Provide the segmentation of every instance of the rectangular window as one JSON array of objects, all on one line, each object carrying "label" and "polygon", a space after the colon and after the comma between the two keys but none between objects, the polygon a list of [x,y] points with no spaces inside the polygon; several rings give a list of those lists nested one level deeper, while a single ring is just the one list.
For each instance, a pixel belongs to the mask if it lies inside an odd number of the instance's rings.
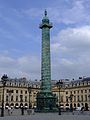
[{"label": "rectangular window", "polygon": [[13,94],[14,92],[14,90],[10,90],[12,91]]},{"label": "rectangular window", "polygon": [[6,96],[6,100],[8,103],[8,96]]},{"label": "rectangular window", "polygon": [[83,95],[81,95],[81,100],[83,103]]},{"label": "rectangular window", "polygon": [[11,96],[11,101],[13,101],[13,96]]},{"label": "rectangular window", "polygon": [[68,94],[68,91],[66,91],[66,94]]},{"label": "rectangular window", "polygon": [[83,93],[83,90],[81,90],[81,93]]},{"label": "rectangular window", "polygon": [[16,96],[16,101],[18,101],[18,96]]},{"label": "rectangular window", "polygon": [[76,96],[74,96],[74,102],[76,102]]},{"label": "rectangular window", "polygon": [[8,93],[9,90],[7,88],[6,92]]},{"label": "rectangular window", "polygon": [[21,94],[23,94],[23,91],[21,89]]},{"label": "rectangular window", "polygon": [[20,95],[20,102],[23,102],[23,95]]},{"label": "rectangular window", "polygon": [[87,95],[85,95],[85,101],[87,101]]},{"label": "rectangular window", "polygon": [[16,93],[18,93],[18,90],[16,90]]},{"label": "rectangular window", "polygon": [[25,96],[25,102],[27,102],[27,96]]},{"label": "rectangular window", "polygon": [[77,96],[77,100],[79,103],[80,99],[80,96]]},{"label": "rectangular window", "polygon": [[85,93],[87,93],[87,90],[85,90]]},{"label": "rectangular window", "polygon": [[88,99],[90,102],[90,95],[88,95]]},{"label": "rectangular window", "polygon": [[27,94],[27,91],[25,91],[25,94]]},{"label": "rectangular window", "polygon": [[76,92],[79,93],[79,90]]}]

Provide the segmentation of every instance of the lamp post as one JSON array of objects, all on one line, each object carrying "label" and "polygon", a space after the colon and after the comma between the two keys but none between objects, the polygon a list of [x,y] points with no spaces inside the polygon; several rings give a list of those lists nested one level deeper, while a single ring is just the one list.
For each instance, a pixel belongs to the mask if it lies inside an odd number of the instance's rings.
[{"label": "lamp post", "polygon": [[63,83],[63,82],[59,80],[56,84],[58,88],[59,92],[59,115],[61,115],[61,111],[60,102],[60,88],[62,87]]},{"label": "lamp post", "polygon": [[73,112],[72,102],[73,96],[73,94],[71,94],[69,98],[70,100],[70,111]]},{"label": "lamp post", "polygon": [[28,87],[29,97],[29,110],[31,107],[31,103],[30,98],[31,90],[31,86]]},{"label": "lamp post", "polygon": [[2,98],[2,104],[1,113],[1,117],[4,117],[4,88],[6,84],[7,78],[8,78],[7,75],[4,74],[1,78],[1,81],[3,86],[2,89],[3,87]]}]

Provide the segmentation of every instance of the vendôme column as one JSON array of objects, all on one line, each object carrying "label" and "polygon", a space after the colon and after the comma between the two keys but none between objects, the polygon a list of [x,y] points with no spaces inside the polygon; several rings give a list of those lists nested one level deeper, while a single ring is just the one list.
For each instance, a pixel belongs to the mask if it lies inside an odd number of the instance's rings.
[{"label": "vend\u00f4me column", "polygon": [[47,15],[47,11],[45,11],[45,15],[43,19],[42,20],[42,24],[40,24],[40,28],[42,29],[42,54],[41,69],[41,78],[42,82],[41,80],[42,84],[41,82],[41,88],[43,92],[51,92],[51,68],[50,53],[50,28],[52,28],[52,24],[50,23],[48,18]]},{"label": "vend\u00f4me column", "polygon": [[50,52],[50,28],[52,28],[52,25],[49,20],[47,16],[47,12],[45,9],[43,20],[42,18],[42,22],[39,27],[40,27],[41,30],[42,28],[42,49],[41,64],[41,90],[37,95],[37,111],[41,112],[45,112],[54,111],[56,110],[56,96],[52,93],[51,88],[51,67]]}]

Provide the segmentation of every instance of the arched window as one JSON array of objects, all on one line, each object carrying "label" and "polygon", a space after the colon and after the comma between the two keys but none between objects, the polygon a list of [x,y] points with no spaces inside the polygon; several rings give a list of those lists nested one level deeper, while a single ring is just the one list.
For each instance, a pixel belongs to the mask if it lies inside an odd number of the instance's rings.
[{"label": "arched window", "polygon": [[9,106],[9,103],[6,103],[5,106],[6,110]]},{"label": "arched window", "polygon": [[23,107],[23,103],[22,104],[21,102],[20,107]]},{"label": "arched window", "polygon": [[15,105],[15,108],[19,108],[19,104],[17,102]]},{"label": "arched window", "polygon": [[74,102],[74,106],[76,109],[76,104]]},{"label": "arched window", "polygon": [[78,102],[77,106],[80,107],[80,104]]},{"label": "arched window", "polygon": [[14,107],[14,103],[11,103],[10,106],[12,109]]}]

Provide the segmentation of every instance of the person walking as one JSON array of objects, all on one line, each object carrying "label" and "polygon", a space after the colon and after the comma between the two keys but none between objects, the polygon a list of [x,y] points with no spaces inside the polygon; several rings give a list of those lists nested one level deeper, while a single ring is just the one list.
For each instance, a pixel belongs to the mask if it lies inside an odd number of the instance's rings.
[{"label": "person walking", "polygon": [[8,114],[10,117],[11,113],[11,107],[8,107]]},{"label": "person walking", "polygon": [[22,105],[21,110],[21,115],[24,115],[24,107]]},{"label": "person walking", "polygon": [[11,114],[12,114],[14,110],[14,106],[12,109],[11,107]]},{"label": "person walking", "polygon": [[84,111],[84,106],[82,106],[81,111],[82,115]]}]

